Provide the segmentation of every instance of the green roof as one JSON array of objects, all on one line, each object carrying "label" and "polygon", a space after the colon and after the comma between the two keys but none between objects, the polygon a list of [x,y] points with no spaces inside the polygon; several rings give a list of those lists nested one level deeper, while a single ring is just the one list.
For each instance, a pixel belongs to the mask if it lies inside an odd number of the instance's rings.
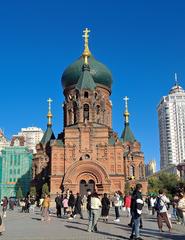
[{"label": "green roof", "polygon": [[109,137],[108,141],[109,145],[114,145],[115,143],[115,139],[112,135],[111,137]]},{"label": "green roof", "polygon": [[[88,63],[90,67],[90,74],[92,77],[95,83],[98,84],[104,85],[111,89],[112,81],[112,75],[110,71],[105,65],[98,61],[91,55],[88,59]],[[82,68],[84,64],[84,58],[82,55],[80,58],[76,60],[76,61],[66,68],[64,72],[63,71],[62,80],[61,78],[63,88],[66,88],[71,86],[77,84],[78,81],[81,75],[83,70]]]},{"label": "green roof", "polygon": [[93,79],[91,74],[90,73],[90,69],[89,65],[85,65],[85,63],[82,68],[82,72],[80,77],[76,85],[76,89],[80,90],[83,89],[94,90],[96,86],[96,85]]},{"label": "green roof", "polygon": [[55,136],[52,130],[51,126],[47,126],[47,128],[41,140],[41,144],[46,145],[50,140],[55,139]]},{"label": "green roof", "polygon": [[129,123],[125,123],[125,127],[123,132],[121,136],[122,141],[124,142],[128,141],[132,143],[135,141],[135,138],[129,126]]}]

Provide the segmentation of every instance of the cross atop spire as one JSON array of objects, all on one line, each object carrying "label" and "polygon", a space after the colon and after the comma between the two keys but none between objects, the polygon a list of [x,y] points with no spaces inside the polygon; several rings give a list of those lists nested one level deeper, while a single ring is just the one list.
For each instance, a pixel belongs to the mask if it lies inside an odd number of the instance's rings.
[{"label": "cross atop spire", "polygon": [[47,116],[48,120],[48,124],[46,125],[51,126],[52,126],[52,124],[51,120],[53,116],[51,112],[51,103],[54,101],[50,98],[47,100],[48,104],[48,112]]},{"label": "cross atop spire", "polygon": [[128,111],[128,101],[129,99],[126,95],[123,99],[125,102],[125,110],[124,115],[125,119],[125,123],[129,123],[129,115],[130,115]]},{"label": "cross atop spire", "polygon": [[88,64],[88,57],[91,55],[88,44],[89,38],[89,36],[90,30],[87,28],[86,27],[84,31],[83,29],[83,33],[85,33],[81,36],[84,38],[84,50],[82,56],[83,54],[84,59],[84,63],[87,64]]}]

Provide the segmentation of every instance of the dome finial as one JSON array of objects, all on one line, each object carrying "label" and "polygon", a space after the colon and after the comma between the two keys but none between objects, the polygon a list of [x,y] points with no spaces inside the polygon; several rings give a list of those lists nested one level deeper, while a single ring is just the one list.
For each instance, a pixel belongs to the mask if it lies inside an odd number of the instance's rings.
[{"label": "dome finial", "polygon": [[82,56],[83,54],[84,59],[84,63],[87,64],[88,64],[88,58],[91,54],[89,49],[88,42],[89,34],[87,34],[91,31],[87,28],[84,29],[86,30],[83,30],[84,35],[81,36],[84,38],[84,50]]},{"label": "dome finial", "polygon": [[125,123],[129,123],[129,115],[130,115],[128,111],[128,101],[129,99],[126,95],[123,100],[125,101],[125,110],[124,115],[125,119]]},{"label": "dome finial", "polygon": [[53,116],[51,112],[51,104],[53,100],[50,98],[47,100],[48,104],[48,112],[47,116],[48,120],[47,126],[52,126],[52,121],[51,120]]}]

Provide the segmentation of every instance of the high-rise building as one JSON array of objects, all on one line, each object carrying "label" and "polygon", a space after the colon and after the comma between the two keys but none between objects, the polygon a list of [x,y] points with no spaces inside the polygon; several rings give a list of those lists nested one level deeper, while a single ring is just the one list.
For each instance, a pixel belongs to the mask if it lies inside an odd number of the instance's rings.
[{"label": "high-rise building", "polygon": [[11,142],[11,146],[3,148],[2,153],[0,157],[0,198],[1,200],[3,196],[12,197],[16,196],[16,194],[17,190],[20,186],[24,195],[29,191],[29,187],[32,175],[32,154],[27,147],[25,147],[22,140],[22,136],[18,137],[13,137],[12,141]]},{"label": "high-rise building", "polygon": [[175,164],[176,165],[185,161],[185,92],[183,88],[179,85],[176,80],[176,84],[173,86],[168,95],[163,97],[157,109],[158,113],[159,128],[160,140],[160,165],[161,169],[165,168],[171,164]]},{"label": "high-rise building", "polygon": [[34,154],[36,151],[36,145],[40,142],[42,138],[44,133],[43,132],[41,128],[33,127],[29,127],[27,128],[21,128],[21,132],[18,133],[19,136],[24,136],[25,142],[25,146],[26,146],[30,149],[28,150],[32,150]]},{"label": "high-rise building", "polygon": [[153,160],[149,161],[149,163],[145,165],[145,171],[146,177],[153,175],[155,172],[156,174],[156,160]]},{"label": "high-rise building", "polygon": [[1,128],[0,130],[0,154],[1,156],[1,152],[3,148],[9,146],[10,144],[10,143],[5,136],[3,131],[2,130]]},{"label": "high-rise building", "polygon": [[125,189],[125,183],[130,180],[133,184],[138,181],[142,182],[145,193],[148,185],[145,179],[144,155],[141,150],[141,146],[132,132],[129,123],[128,100],[125,96],[125,110],[124,114],[125,122],[121,137],[112,129],[112,104],[110,100],[112,85],[112,75],[109,69],[103,64],[95,59],[89,50],[88,44],[89,30],[85,28],[83,37],[85,38],[84,50],[80,58],[65,69],[62,76],[62,83],[65,100],[63,105],[64,115],[64,130],[60,133],[56,140],[53,133],[51,120],[52,116],[50,107],[51,99],[49,99],[48,126],[42,140],[37,146],[37,152],[34,156],[33,163],[33,183],[38,188],[43,182],[48,182],[52,196],[57,192],[69,189],[75,192],[79,192],[83,195],[87,193],[87,189],[95,190],[101,193],[106,192],[112,194],[120,189],[123,193]]}]

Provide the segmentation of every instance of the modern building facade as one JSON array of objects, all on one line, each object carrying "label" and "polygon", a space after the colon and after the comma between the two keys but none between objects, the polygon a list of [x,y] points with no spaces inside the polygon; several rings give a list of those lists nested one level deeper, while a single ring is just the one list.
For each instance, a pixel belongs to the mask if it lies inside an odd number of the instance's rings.
[{"label": "modern building facade", "polygon": [[50,106],[48,114],[48,126],[41,143],[37,145],[37,152],[34,156],[33,163],[33,184],[39,187],[39,182],[43,183],[43,179],[49,184],[51,194],[69,189],[76,193],[86,194],[87,189],[95,190],[101,193],[106,192],[112,194],[118,190],[124,191],[126,183],[130,178],[142,182],[146,193],[147,184],[145,177],[144,155],[141,149],[141,145],[135,138],[130,128],[129,121],[129,115],[127,102],[129,98],[125,97],[125,113],[124,111],[125,122],[123,132],[120,138],[112,128],[112,105],[110,99],[112,83],[112,75],[109,69],[103,64],[95,59],[89,50],[88,43],[88,35],[89,31],[87,28],[84,32],[85,44],[82,56],[65,70],[62,76],[62,84],[64,92],[65,100],[63,105],[64,117],[63,121],[64,125],[64,130],[60,133],[56,139],[53,133],[51,121],[52,116]]},{"label": "modern building facade", "polygon": [[24,136],[25,142],[25,147],[26,145],[29,149],[30,150],[34,153],[36,152],[36,146],[41,140],[43,136],[43,134],[44,134],[42,129],[37,127],[30,127],[26,128],[21,128],[21,132],[18,133],[18,136]]},{"label": "modern building facade", "polygon": [[5,196],[9,197],[13,196],[17,196],[16,195],[17,190],[20,186],[22,190],[24,195],[29,191],[30,182],[32,177],[32,154],[27,147],[23,146],[22,145],[22,139],[19,138],[21,137],[14,137],[11,142],[11,146],[7,147],[4,148],[0,157],[0,197],[1,199]]},{"label": "modern building facade", "polygon": [[177,165],[185,161],[185,91],[177,82],[172,88],[167,96],[163,97],[157,109],[158,113],[159,128],[160,140],[160,165],[161,169],[165,168],[172,164]]},{"label": "modern building facade", "polygon": [[3,131],[2,130],[1,128],[0,131],[0,156],[1,154],[2,149],[10,145],[10,142],[8,140],[5,136]]},{"label": "modern building facade", "polygon": [[155,172],[156,174],[156,160],[152,160],[150,161],[149,162],[149,163],[145,165],[145,171],[146,177],[148,177],[154,174]]}]

